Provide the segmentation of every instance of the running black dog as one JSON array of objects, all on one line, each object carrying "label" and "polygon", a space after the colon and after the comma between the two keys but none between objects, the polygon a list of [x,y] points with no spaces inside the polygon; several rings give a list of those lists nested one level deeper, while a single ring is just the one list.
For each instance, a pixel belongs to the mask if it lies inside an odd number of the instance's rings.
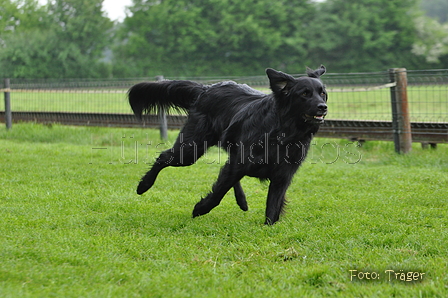
[{"label": "running black dog", "polygon": [[161,153],[152,167],[142,178],[137,189],[137,194],[142,194],[152,187],[160,171],[167,166],[188,166],[194,164],[209,147],[216,145],[226,150],[229,156],[209,194],[195,205],[193,212],[193,217],[206,214],[219,204],[225,194],[233,187],[237,203],[243,211],[248,209],[245,195],[239,181],[246,175],[270,181],[267,199],[266,216],[265,224],[274,224],[279,218],[285,204],[285,193],[295,173],[307,154],[313,135],[317,132],[327,113],[327,96],[325,88],[319,77],[327,71],[323,65],[315,70],[307,69],[307,76],[296,78],[273,69],[266,70],[272,92],[268,95],[244,85],[233,82],[224,82],[211,85],[204,85],[190,81],[168,81],[139,83],[130,88],[128,94],[130,104],[136,116],[140,118],[143,112],[152,112],[160,108],[164,109],[177,108],[188,112],[188,119],[172,148]]}]

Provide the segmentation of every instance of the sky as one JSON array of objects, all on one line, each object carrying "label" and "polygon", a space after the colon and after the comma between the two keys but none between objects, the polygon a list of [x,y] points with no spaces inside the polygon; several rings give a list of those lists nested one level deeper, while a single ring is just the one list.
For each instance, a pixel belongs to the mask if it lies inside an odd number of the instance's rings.
[{"label": "sky", "polygon": [[126,6],[130,6],[132,4],[132,0],[104,0],[103,5],[103,9],[111,20],[115,20],[122,21],[125,17],[125,8]]},{"label": "sky", "polygon": [[[125,8],[126,6],[130,6],[132,4],[132,0],[104,0],[103,5],[103,9],[111,20],[115,20],[122,21],[125,17]],[[38,0],[38,1],[41,5],[45,5],[47,2],[47,0]]]}]

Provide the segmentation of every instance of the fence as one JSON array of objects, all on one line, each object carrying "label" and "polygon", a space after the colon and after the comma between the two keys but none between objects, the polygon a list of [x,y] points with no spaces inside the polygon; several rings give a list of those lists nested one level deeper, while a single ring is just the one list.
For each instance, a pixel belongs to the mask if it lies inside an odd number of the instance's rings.
[{"label": "fence", "polygon": [[[355,140],[395,140],[397,151],[407,151],[401,146],[410,140],[427,144],[448,143],[448,70],[407,71],[395,69],[381,72],[348,74],[327,74],[322,77],[329,93],[329,114],[318,134],[324,137],[348,138]],[[9,125],[13,122],[23,121],[54,122],[73,125],[138,126],[159,127],[160,120],[157,115],[148,115],[141,124],[136,121],[126,100],[126,91],[133,85],[142,81],[154,80],[152,77],[122,80],[29,80],[17,79],[5,80],[5,101],[0,106],[0,111],[12,110],[12,119],[8,119],[8,113],[0,112],[0,120]],[[263,91],[269,92],[267,76],[253,76],[255,77],[197,78],[167,78],[171,79],[187,79],[209,84],[225,80],[233,80],[239,83],[245,83]],[[168,128],[180,128],[187,118],[182,115],[171,115],[167,117]],[[398,93],[399,100],[403,95],[408,104],[408,110],[401,111],[402,106],[396,103]],[[395,82],[401,75],[405,75],[404,79],[405,85]],[[409,127],[399,121],[409,120]],[[400,146],[400,137],[408,136],[407,140],[402,138]]]}]

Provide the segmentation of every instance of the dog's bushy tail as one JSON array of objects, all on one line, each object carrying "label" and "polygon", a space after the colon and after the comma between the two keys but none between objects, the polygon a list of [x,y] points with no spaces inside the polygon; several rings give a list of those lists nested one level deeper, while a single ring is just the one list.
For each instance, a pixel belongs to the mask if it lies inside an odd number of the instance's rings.
[{"label": "dog's bushy tail", "polygon": [[195,82],[187,81],[163,81],[159,82],[147,82],[139,83],[131,87],[128,92],[128,98],[132,109],[137,118],[141,119],[143,112],[150,113],[157,112],[160,107],[166,111],[168,111],[173,108],[179,110],[188,111],[191,106],[206,88],[204,85]]}]

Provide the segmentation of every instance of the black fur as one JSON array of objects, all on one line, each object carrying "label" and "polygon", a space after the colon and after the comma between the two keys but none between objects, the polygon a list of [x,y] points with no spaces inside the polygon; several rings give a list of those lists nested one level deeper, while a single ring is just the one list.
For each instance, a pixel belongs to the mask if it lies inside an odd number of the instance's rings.
[{"label": "black fur", "polygon": [[272,92],[268,95],[244,85],[228,82],[224,82],[212,85],[204,85],[189,81],[170,81],[139,83],[129,90],[129,102],[136,116],[141,117],[142,112],[150,112],[160,108],[165,109],[174,107],[188,112],[188,120],[181,131],[173,148],[162,152],[150,170],[142,178],[137,189],[137,194],[142,194],[152,187],[160,171],[167,166],[186,166],[194,164],[209,147],[217,145],[229,152],[229,159],[222,169],[210,193],[195,205],[193,212],[193,217],[206,214],[219,204],[224,195],[233,187],[237,203],[244,212],[248,209],[245,195],[239,181],[246,175],[270,181],[266,211],[266,224],[274,224],[279,218],[285,204],[285,193],[295,173],[307,154],[313,135],[317,132],[327,113],[327,96],[325,88],[319,77],[327,71],[323,65],[316,70],[307,69],[308,76],[296,78],[284,73],[271,69],[266,70]]}]

